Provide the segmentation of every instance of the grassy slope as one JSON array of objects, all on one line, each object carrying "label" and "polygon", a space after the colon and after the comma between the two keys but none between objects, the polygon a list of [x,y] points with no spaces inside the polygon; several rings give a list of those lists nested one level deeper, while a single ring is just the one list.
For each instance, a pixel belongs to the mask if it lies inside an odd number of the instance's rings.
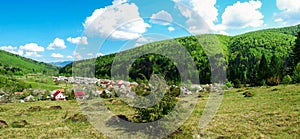
[{"label": "grassy slope", "polygon": [[[198,121],[206,104],[207,96],[203,98],[199,98],[198,104],[194,112],[180,129],[183,130],[175,134],[171,135],[170,138],[190,138],[194,135],[199,135],[202,137],[208,137],[215,138],[219,137],[240,138],[300,138],[300,90],[300,84],[294,85],[271,87],[263,87],[249,88],[233,89],[225,92],[223,100],[218,112],[209,125],[203,129],[198,129]],[[20,104],[6,104],[0,105],[1,110],[0,115],[0,119],[7,121],[9,125],[16,120],[26,120],[31,124],[23,128],[14,128],[10,127],[5,129],[0,129],[0,136],[6,138],[24,137],[35,138],[42,137],[51,138],[55,138],[59,137],[64,138],[105,138],[97,130],[87,123],[81,123],[65,122],[62,118],[68,110],[68,117],[79,112],[79,108],[75,101],[71,101],[51,102],[45,101],[43,102],[39,102]],[[116,104],[111,104],[107,99],[108,106],[116,113],[127,114],[130,118],[134,113],[124,105]],[[32,106],[40,106],[45,109],[35,112],[27,112],[22,116],[18,116],[18,114]],[[250,98],[244,98],[242,93],[248,90],[255,93],[255,96]],[[47,106],[52,106],[54,105],[59,105],[64,108],[61,110],[48,110],[44,108]]]},{"label": "grassy slope", "polygon": [[[41,62],[38,62],[31,59],[26,58],[10,53],[6,52],[2,50],[0,50],[0,62],[3,66],[5,65],[9,65],[9,66],[22,69],[22,71],[28,72],[42,72],[45,70],[46,71],[55,72],[58,70],[55,66]],[[34,71],[31,69],[35,69],[34,70]]]}]

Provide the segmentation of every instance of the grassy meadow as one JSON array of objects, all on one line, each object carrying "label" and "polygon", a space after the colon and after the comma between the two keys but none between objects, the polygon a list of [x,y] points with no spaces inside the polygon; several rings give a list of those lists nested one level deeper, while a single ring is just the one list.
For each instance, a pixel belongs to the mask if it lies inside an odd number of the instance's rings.
[{"label": "grassy meadow", "polygon": [[[198,129],[198,123],[208,98],[208,94],[202,94],[203,97],[199,97],[198,102],[193,112],[186,122],[175,132],[166,138],[244,138],[300,138],[300,84],[294,85],[283,85],[271,87],[264,87],[244,88],[232,89],[225,91],[222,103],[217,113],[209,125],[202,129]],[[85,118],[80,115],[81,112],[79,106],[84,104],[73,101],[37,101],[39,102],[19,103],[14,103],[0,104],[0,120],[5,120],[9,127],[4,128],[2,124],[0,127],[0,138],[107,138],[94,128]],[[134,109],[130,108],[118,100],[106,99],[105,103],[108,108],[116,114],[123,114],[130,118],[135,114]],[[12,123],[26,119],[27,124],[23,127],[17,127]],[[255,95],[251,97],[244,97],[243,93],[249,91]],[[51,109],[50,106],[61,106],[62,109]]]}]

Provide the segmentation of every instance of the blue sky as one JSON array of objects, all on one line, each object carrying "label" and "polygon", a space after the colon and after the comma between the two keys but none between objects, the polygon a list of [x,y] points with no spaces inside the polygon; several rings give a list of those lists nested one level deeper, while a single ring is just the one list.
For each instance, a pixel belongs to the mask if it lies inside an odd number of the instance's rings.
[{"label": "blue sky", "polygon": [[[22,56],[45,62],[62,61],[94,57],[100,55],[117,52],[122,50],[139,46],[143,44],[164,39],[196,34],[211,33],[234,35],[260,29],[295,25],[300,23],[300,5],[298,0],[202,0],[116,0],[42,0],[9,0],[0,2],[0,49],[21,55]],[[131,46],[127,46],[123,48],[125,44],[134,44]]]}]

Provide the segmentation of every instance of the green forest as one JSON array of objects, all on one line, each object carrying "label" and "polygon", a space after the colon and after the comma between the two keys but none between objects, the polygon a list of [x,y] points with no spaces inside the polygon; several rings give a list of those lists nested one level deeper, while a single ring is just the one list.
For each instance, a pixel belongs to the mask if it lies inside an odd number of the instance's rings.
[{"label": "green forest", "polygon": [[[172,50],[172,46],[177,45],[181,45],[188,51],[196,65],[199,74],[200,84],[212,83],[211,72],[218,73],[218,70],[224,70],[221,72],[226,72],[227,81],[221,81],[231,83],[238,87],[245,85],[257,86],[266,85],[277,85],[281,83],[296,83],[300,82],[300,70],[299,57],[300,51],[299,40],[300,25],[288,27],[275,29],[269,29],[251,32],[235,36],[230,36],[209,34],[183,37],[170,40],[166,40],[152,43],[121,52],[121,54],[112,54],[92,59],[79,61],[70,64],[60,69],[60,74],[68,75],[72,75],[72,68],[74,73],[79,73],[85,76],[95,76],[98,78],[110,78],[112,64],[115,68],[114,73],[118,73],[118,69],[122,70],[126,69],[129,70],[129,80],[140,81],[150,78],[153,73],[163,75],[168,83],[179,83],[181,79],[176,65],[183,64],[183,67],[189,68],[190,65],[186,63],[178,57],[178,59],[171,59],[162,55],[151,53],[164,51],[166,55],[176,57],[178,51]],[[149,53],[139,58],[131,56],[142,51],[149,51]],[[133,62],[129,60],[134,58],[138,58]],[[132,65],[126,65],[123,63],[132,63]],[[188,76],[192,76],[194,74],[189,72]],[[181,63],[177,63],[173,61],[181,61]],[[190,77],[191,81],[192,83],[194,78]],[[114,59],[116,58],[122,58],[122,60]],[[120,77],[123,76],[120,71]],[[123,61],[120,63],[115,61]]]}]

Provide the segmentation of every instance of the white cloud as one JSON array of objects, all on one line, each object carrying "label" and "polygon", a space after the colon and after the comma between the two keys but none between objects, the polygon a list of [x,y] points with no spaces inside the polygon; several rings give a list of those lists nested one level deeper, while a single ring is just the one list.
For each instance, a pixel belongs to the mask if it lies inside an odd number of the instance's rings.
[{"label": "white cloud", "polygon": [[188,1],[184,0],[173,0],[176,4],[176,8],[178,8],[183,16],[187,18],[186,25],[187,23],[187,28],[191,33],[198,34],[203,33],[207,33],[211,32],[212,29],[214,29],[215,24],[213,23],[217,21],[218,11],[216,7],[215,8],[216,0],[200,0],[202,1],[196,0],[192,0]]},{"label": "white cloud", "polygon": [[112,39],[124,40],[128,40],[135,39],[141,36],[141,34],[145,33],[147,29],[151,27],[149,24],[145,23],[143,19],[140,16],[138,11],[138,7],[133,3],[132,4],[124,3],[125,4],[118,5],[114,5],[108,6],[104,8],[96,9],[90,17],[87,17],[85,22],[83,25],[85,29],[85,32],[89,35],[97,35],[103,37],[109,37]]},{"label": "white cloud", "polygon": [[49,50],[60,49],[65,49],[66,47],[64,40],[59,38],[55,38],[53,42],[49,44],[50,45],[46,48]]},{"label": "white cloud", "polygon": [[251,0],[248,2],[242,2],[244,3],[239,2],[239,1],[232,5],[227,7],[222,15],[222,25],[220,26],[219,27],[223,29],[229,29],[227,28],[234,29],[239,29],[249,27],[260,27],[264,25],[264,21],[263,20],[264,16],[263,15],[259,10],[261,8],[262,4],[262,2],[258,0],[259,1],[255,1]]},{"label": "white cloud", "polygon": [[155,24],[168,25],[172,23],[173,21],[172,15],[169,13],[163,10],[161,11],[157,12],[159,13],[152,14],[151,19],[150,17],[150,22]]},{"label": "white cloud", "polygon": [[2,50],[15,54],[22,56],[23,54],[23,50],[18,49],[17,47],[9,46],[2,46],[1,45],[0,50]]},{"label": "white cloud", "polygon": [[26,57],[34,57],[39,58],[44,57],[38,53],[43,52],[44,52],[44,47],[37,45],[39,44],[33,43],[27,43],[29,44],[22,45],[18,48],[19,47],[7,46],[1,46],[0,49],[3,50],[7,51],[8,52],[22,56],[24,55]]},{"label": "white cloud", "polygon": [[38,52],[31,51],[27,51],[26,53],[25,51],[25,57],[34,57],[39,58],[44,57],[42,55],[38,54]]},{"label": "white cloud", "polygon": [[171,32],[175,31],[175,28],[171,27],[168,27],[169,32]]},{"label": "white cloud", "polygon": [[73,59],[73,56],[68,56],[65,58],[72,59]]},{"label": "white cloud", "polygon": [[44,47],[37,45],[39,44],[33,43],[28,43],[30,44],[26,44],[19,47],[20,50],[32,52],[44,52]]},{"label": "white cloud", "polygon": [[53,58],[64,58],[64,56],[62,54],[58,53],[52,53],[51,56]]},{"label": "white cloud", "polygon": [[114,5],[117,5],[122,4],[127,2],[127,0],[115,0],[111,3]]},{"label": "white cloud", "polygon": [[80,55],[80,53],[76,51],[75,51],[73,51],[73,54],[76,60],[80,60],[84,58]]},{"label": "white cloud", "polygon": [[76,45],[82,44],[87,45],[88,43],[87,37],[83,36],[84,37],[79,37],[73,38],[71,37],[67,38],[67,41],[71,42],[69,43],[78,44]]},{"label": "white cloud", "polygon": [[298,24],[300,23],[300,15],[299,17],[300,11],[300,1],[298,0],[276,0],[276,4],[279,10],[281,10],[281,12],[279,13],[274,13],[274,18],[275,22],[279,22],[285,24],[289,24],[293,25]]},{"label": "white cloud", "polygon": [[96,54],[97,57],[102,56],[104,56],[104,54],[99,52],[99,53]]}]

